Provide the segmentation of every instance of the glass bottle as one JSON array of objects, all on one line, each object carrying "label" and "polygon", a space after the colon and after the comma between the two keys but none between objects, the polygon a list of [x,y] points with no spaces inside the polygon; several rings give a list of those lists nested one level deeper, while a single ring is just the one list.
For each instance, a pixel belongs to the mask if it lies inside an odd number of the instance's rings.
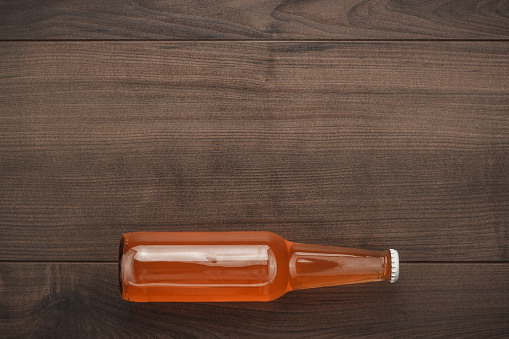
[{"label": "glass bottle", "polygon": [[271,232],[135,232],[123,234],[120,244],[119,271],[121,295],[124,299],[139,302],[180,302],[271,301],[290,291],[325,286],[381,281],[395,282],[399,275],[399,263],[398,254],[396,250],[377,251],[304,244],[290,242]]}]

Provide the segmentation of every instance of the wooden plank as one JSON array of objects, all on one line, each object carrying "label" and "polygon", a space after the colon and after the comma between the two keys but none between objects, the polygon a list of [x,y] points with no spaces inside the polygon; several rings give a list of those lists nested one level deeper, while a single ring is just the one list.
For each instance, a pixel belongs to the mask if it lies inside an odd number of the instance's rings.
[{"label": "wooden plank", "polygon": [[3,42],[0,47],[0,200],[1,260],[115,260],[120,234],[138,230],[197,231],[272,230],[292,241],[377,249],[397,248],[406,261],[465,261],[474,260],[505,261],[509,259],[509,94],[509,46],[504,43],[453,43],[403,42],[381,43],[147,42]]},{"label": "wooden plank", "polygon": [[48,2],[26,1],[4,1],[0,3],[0,39],[207,39],[441,39],[507,39],[509,35],[509,6],[507,1],[464,1],[460,0],[398,1],[389,0],[377,1],[352,0],[268,1],[255,0],[210,2],[198,0],[184,0],[165,2],[152,0],[136,1],[118,1],[73,0]]},{"label": "wooden plank", "polygon": [[221,337],[308,337],[367,336],[412,336],[432,337],[441,336],[482,337],[508,334],[509,328],[509,266],[505,264],[466,263],[462,264],[402,264],[402,277],[396,284],[376,283],[322,288],[290,292],[278,300],[266,303],[132,303],[122,300],[118,290],[117,263],[0,263],[0,330],[3,336],[71,337],[94,336],[157,336],[214,338]]}]

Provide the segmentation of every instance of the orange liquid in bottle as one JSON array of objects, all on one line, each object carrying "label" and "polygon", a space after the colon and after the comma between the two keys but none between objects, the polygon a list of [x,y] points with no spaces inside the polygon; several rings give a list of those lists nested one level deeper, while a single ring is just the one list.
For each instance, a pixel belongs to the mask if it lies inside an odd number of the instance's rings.
[{"label": "orange liquid in bottle", "polygon": [[316,287],[373,281],[391,280],[391,256],[389,251],[373,251],[292,243],[271,232],[136,232],[125,234],[121,239],[119,266],[121,296],[127,300],[141,302],[157,301],[190,302],[225,301],[269,301],[275,299],[292,290]]}]

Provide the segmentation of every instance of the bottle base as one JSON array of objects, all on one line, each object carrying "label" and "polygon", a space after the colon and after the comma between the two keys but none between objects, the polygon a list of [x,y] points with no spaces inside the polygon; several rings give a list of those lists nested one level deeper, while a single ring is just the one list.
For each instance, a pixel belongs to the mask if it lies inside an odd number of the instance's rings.
[{"label": "bottle base", "polygon": [[123,279],[122,280],[123,275],[123,271],[122,273],[123,267],[123,256],[125,240],[125,236],[124,234],[121,238],[120,244],[119,247],[119,257],[118,262],[119,268],[118,273],[119,271],[119,288],[121,296],[124,298]]}]

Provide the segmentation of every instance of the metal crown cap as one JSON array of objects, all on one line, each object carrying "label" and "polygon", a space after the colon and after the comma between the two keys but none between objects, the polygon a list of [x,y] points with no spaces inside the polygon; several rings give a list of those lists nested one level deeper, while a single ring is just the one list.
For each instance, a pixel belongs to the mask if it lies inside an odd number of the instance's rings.
[{"label": "metal crown cap", "polygon": [[389,282],[393,283],[396,282],[399,278],[399,256],[398,251],[394,249],[390,249],[391,259],[391,281]]}]

